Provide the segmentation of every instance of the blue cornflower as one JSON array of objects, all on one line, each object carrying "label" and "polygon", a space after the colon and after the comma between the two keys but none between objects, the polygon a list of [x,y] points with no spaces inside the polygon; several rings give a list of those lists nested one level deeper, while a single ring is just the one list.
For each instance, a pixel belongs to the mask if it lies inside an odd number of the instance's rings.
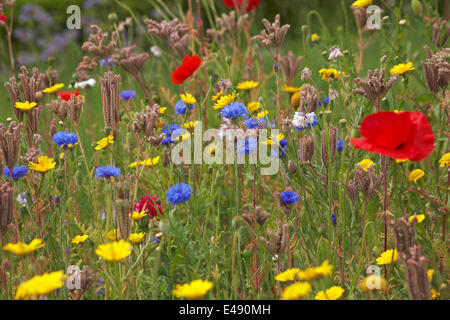
[{"label": "blue cornflower", "polygon": [[336,214],[334,213],[333,212],[331,217],[332,219],[332,224],[335,225],[337,221],[336,218]]},{"label": "blue cornflower", "polygon": [[59,131],[53,135],[53,140],[56,145],[60,147],[64,147],[64,148],[73,146],[78,142],[78,138],[76,134],[72,132],[65,132]]},{"label": "blue cornflower", "polygon": [[263,124],[262,128],[266,127],[267,123],[265,119],[263,118],[255,119],[251,118],[245,121],[245,125],[246,125],[248,129],[254,129],[259,128],[260,124]]},{"label": "blue cornflower", "polygon": [[158,243],[160,243],[161,240],[156,237],[152,237],[151,240],[151,242]]},{"label": "blue cornflower", "polygon": [[295,126],[297,130],[304,130],[312,127],[318,124],[317,116],[314,112],[308,113],[301,112],[297,112],[294,114],[294,118],[292,122],[294,126]]},{"label": "blue cornflower", "polygon": [[55,199],[56,203],[59,203],[60,201],[60,196],[56,196]]},{"label": "blue cornflower", "polygon": [[342,139],[339,139],[337,142],[336,150],[338,151],[342,151],[344,148],[344,143]]},{"label": "blue cornflower", "polygon": [[[23,177],[27,174],[28,169],[23,165],[19,165],[21,166],[15,166],[12,171],[12,179],[17,180]],[[10,171],[8,167],[5,167],[3,170],[3,174],[8,180],[10,176]]]},{"label": "blue cornflower", "polygon": [[101,281],[98,281],[97,286],[97,295],[103,295],[105,292],[104,286],[105,282],[103,280],[99,280]]},{"label": "blue cornflower", "polygon": [[239,140],[237,143],[237,147],[238,155],[249,154],[255,151],[257,147],[257,139],[253,137],[249,138],[247,138],[243,140]]},{"label": "blue cornflower", "polygon": [[183,128],[180,126],[176,124],[169,124],[169,125],[163,128],[162,131],[162,132],[166,134],[166,138],[163,139],[161,143],[163,144],[161,145],[166,145],[173,144],[174,142],[172,139],[173,136],[179,136]]},{"label": "blue cornflower", "polygon": [[122,91],[120,95],[122,99],[127,100],[127,101],[131,99],[136,99],[136,92],[133,90],[126,90]]},{"label": "blue cornflower", "polygon": [[[106,65],[106,59],[102,59],[101,61],[100,59],[100,65],[101,67],[105,67]],[[112,58],[108,58],[108,62],[109,66],[114,66],[113,61],[112,63]]]},{"label": "blue cornflower", "polygon": [[192,104],[188,105],[181,99],[176,103],[175,108],[175,113],[178,114],[186,114],[186,110],[192,110],[193,107],[194,109],[195,104]]},{"label": "blue cornflower", "polygon": [[177,124],[169,124],[169,125],[163,128],[162,131],[164,133],[169,136],[171,136],[178,130],[184,129],[182,127]]},{"label": "blue cornflower", "polygon": [[299,199],[299,197],[296,192],[292,191],[285,191],[281,193],[281,200],[285,203],[296,203]]},{"label": "blue cornflower", "polygon": [[240,117],[246,120],[248,119],[247,115],[248,111],[248,109],[242,104],[238,102],[231,102],[231,103],[227,105],[222,109],[221,114],[222,118],[236,119]]},{"label": "blue cornflower", "polygon": [[[323,100],[324,107],[325,105],[326,107],[329,103],[330,102],[329,97],[325,97]],[[322,102],[319,98],[318,102],[318,106],[321,106],[322,104]]]},{"label": "blue cornflower", "polygon": [[96,174],[95,172],[96,177],[100,178],[104,178],[117,177],[121,174],[121,169],[119,168],[114,167],[110,165],[106,165],[108,166],[98,167],[96,170]]},{"label": "blue cornflower", "polygon": [[191,195],[191,188],[188,184],[182,183],[173,186],[166,192],[166,196],[169,202],[173,205],[188,201],[190,199]]}]

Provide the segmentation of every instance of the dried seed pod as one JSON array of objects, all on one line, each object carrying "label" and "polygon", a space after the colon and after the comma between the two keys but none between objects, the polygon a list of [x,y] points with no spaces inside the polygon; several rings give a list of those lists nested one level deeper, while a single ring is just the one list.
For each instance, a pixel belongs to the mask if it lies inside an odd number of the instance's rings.
[{"label": "dried seed pod", "polygon": [[258,206],[255,208],[255,212],[256,220],[260,226],[263,226],[268,218],[270,217],[270,214],[266,211],[260,206]]},{"label": "dried seed pod", "polygon": [[266,246],[271,255],[279,255],[283,253],[288,248],[289,240],[289,224],[282,224],[281,220],[277,220],[277,231],[270,230],[266,232],[269,238],[269,241],[264,238],[265,237],[260,237],[260,241]]},{"label": "dried seed pod", "polygon": [[[337,127],[333,126],[329,128],[329,137],[330,151],[331,163],[333,163],[335,158],[337,142]],[[324,165],[324,166],[328,168],[328,153],[325,135],[325,132],[326,131],[322,130],[321,135],[321,151],[322,161]]]},{"label": "dried seed pod", "polygon": [[258,40],[264,47],[269,48],[273,46],[279,49],[282,45],[287,32],[291,26],[287,24],[282,26],[280,24],[280,14],[276,14],[274,23],[270,23],[267,19],[263,18],[262,22],[267,30],[261,30],[260,35],[255,36],[254,39]]},{"label": "dried seed pod", "polygon": [[314,143],[312,137],[308,135],[305,135],[304,137],[299,140],[300,159],[302,163],[309,162],[310,162],[313,156],[314,152]]},{"label": "dried seed pod", "polygon": [[353,94],[359,94],[364,96],[371,101],[372,104],[378,108],[380,102],[385,96],[398,78],[397,74],[390,77],[387,82],[384,80],[385,76],[385,70],[383,67],[381,70],[377,69],[373,73],[370,69],[368,72],[368,80],[364,82],[361,78],[356,78],[355,82],[362,87],[354,90],[353,89]]},{"label": "dried seed pod", "polygon": [[89,37],[88,41],[84,42],[81,48],[91,53],[94,57],[95,61],[98,61],[112,57],[112,56],[117,45],[118,35],[116,31],[112,32],[111,39],[107,45],[106,43],[109,37],[108,32],[104,33],[100,27],[96,25],[91,25],[90,28],[94,30]]},{"label": "dried seed pod", "polygon": [[13,215],[13,209],[14,201],[13,196],[14,190],[9,184],[5,183],[5,184],[0,185],[0,232],[2,237],[4,237],[10,223],[11,223]]},{"label": "dried seed pod", "polygon": [[294,56],[293,52],[289,50],[288,55],[284,56],[280,56],[280,63],[283,73],[285,79],[288,85],[291,85],[298,73],[299,68],[303,58],[302,56],[296,57]]},{"label": "dried seed pod", "polygon": [[25,126],[21,123],[16,125],[17,122],[11,121],[7,130],[5,129],[4,125],[0,122],[0,148],[2,152],[3,158],[7,167],[8,167],[11,173],[18,159],[20,148],[20,130]]},{"label": "dried seed pod", "polygon": [[102,95],[102,105],[104,117],[105,125],[106,129],[107,128],[115,129],[116,125],[120,120],[119,100],[120,98],[120,75],[114,75],[111,71],[104,73],[104,78],[100,78],[101,89]]},{"label": "dried seed pod", "polygon": [[413,300],[431,300],[430,287],[427,274],[428,259],[424,256],[421,255],[421,246],[415,243],[414,221],[409,222],[408,216],[406,213],[405,216],[396,220],[397,221],[390,220],[390,224],[393,228],[396,236],[396,244],[398,255],[404,264],[406,273],[406,279],[410,295]]},{"label": "dried seed pod", "polygon": [[304,109],[307,113],[314,112],[316,109],[318,105],[318,93],[317,89],[313,86],[309,84],[305,84],[302,86],[302,90],[300,93],[300,104]]}]

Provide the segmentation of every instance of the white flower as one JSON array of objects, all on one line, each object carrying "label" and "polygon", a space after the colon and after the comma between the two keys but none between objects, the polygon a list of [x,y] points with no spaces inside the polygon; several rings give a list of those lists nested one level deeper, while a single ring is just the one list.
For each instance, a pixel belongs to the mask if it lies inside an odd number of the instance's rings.
[{"label": "white flower", "polygon": [[316,116],[314,112],[309,113],[305,113],[301,111],[294,113],[294,117],[292,122],[295,127],[299,130],[302,130],[310,128],[318,124],[318,121]]},{"label": "white flower", "polygon": [[92,87],[96,84],[96,80],[94,79],[90,79],[85,81],[79,82],[74,84],[73,88],[85,89],[86,88]]},{"label": "white flower", "polygon": [[331,60],[333,60],[333,62],[336,62],[339,58],[343,56],[343,55],[339,48],[332,47],[330,48],[331,52],[328,59]]},{"label": "white flower", "polygon": [[18,195],[17,200],[22,206],[26,206],[27,204],[26,194],[27,193],[23,192]]},{"label": "white flower", "polygon": [[153,54],[154,56],[159,57],[160,57],[162,53],[160,48],[157,46],[152,46],[150,49],[150,50]]}]

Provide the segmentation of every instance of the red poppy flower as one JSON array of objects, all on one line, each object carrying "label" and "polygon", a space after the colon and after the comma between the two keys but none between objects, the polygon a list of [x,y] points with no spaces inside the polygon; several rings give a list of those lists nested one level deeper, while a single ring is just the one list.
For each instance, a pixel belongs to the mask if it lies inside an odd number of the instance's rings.
[{"label": "red poppy flower", "polygon": [[188,56],[184,57],[184,58],[180,67],[179,67],[174,71],[173,71],[171,79],[173,83],[177,85],[181,84],[196,71],[196,69],[200,66],[201,62],[201,58],[196,55],[191,56],[193,57]]},{"label": "red poppy flower", "polygon": [[0,22],[5,23],[6,23],[7,19],[5,15],[0,14]]},{"label": "red poppy flower", "polygon": [[[232,8],[233,8],[237,7],[240,11],[242,4],[243,0],[223,0],[225,6]],[[258,7],[260,3],[260,0],[246,0],[247,2],[247,6],[246,11],[249,11],[253,9]]]},{"label": "red poppy flower", "polygon": [[412,161],[419,161],[427,157],[433,151],[435,138],[429,122],[425,115],[419,112],[404,111],[399,113],[391,112],[380,112],[372,114],[363,119],[361,126],[361,135],[365,138],[359,138],[351,139],[350,142],[356,149],[363,149],[370,152],[385,155],[397,159],[408,159]]},{"label": "red poppy flower", "polygon": [[68,101],[70,100],[72,94],[76,96],[77,98],[79,95],[79,90],[75,90],[77,91],[61,91],[57,93],[57,96],[60,96],[63,100]]},{"label": "red poppy flower", "polygon": [[157,202],[158,198],[157,197],[146,195],[145,195],[141,197],[141,202],[135,203],[135,208],[134,206],[135,211],[140,212],[144,211],[144,210],[152,217],[156,217],[157,215],[157,209],[163,217],[162,206]]}]

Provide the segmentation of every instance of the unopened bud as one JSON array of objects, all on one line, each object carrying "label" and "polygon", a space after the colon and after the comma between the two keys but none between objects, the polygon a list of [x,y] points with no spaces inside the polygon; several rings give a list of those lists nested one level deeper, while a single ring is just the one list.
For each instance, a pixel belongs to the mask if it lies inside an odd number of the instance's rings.
[{"label": "unopened bud", "polygon": [[109,22],[113,22],[111,23],[117,22],[118,18],[117,14],[115,13],[110,13],[108,16],[108,18]]},{"label": "unopened bud", "polygon": [[417,16],[421,16],[423,12],[423,7],[420,1],[421,0],[412,0],[411,5],[414,12]]}]

